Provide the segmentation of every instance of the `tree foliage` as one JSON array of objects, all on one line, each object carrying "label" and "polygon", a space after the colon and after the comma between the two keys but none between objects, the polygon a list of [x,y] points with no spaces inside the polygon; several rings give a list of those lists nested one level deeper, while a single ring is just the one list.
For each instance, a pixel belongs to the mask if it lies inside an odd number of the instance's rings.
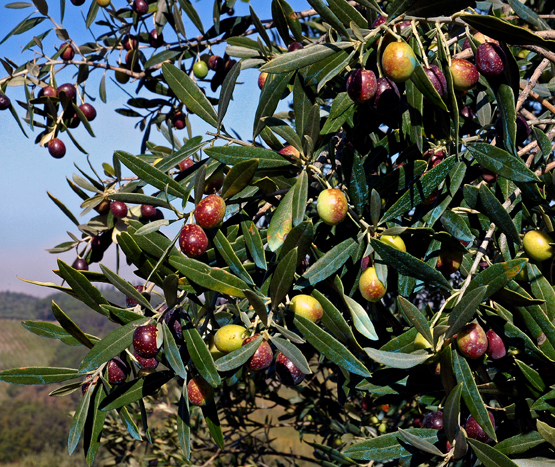
[{"label": "tree foliage", "polygon": [[[8,8],[37,8],[5,37],[5,41],[31,29],[37,33],[27,47],[36,57],[20,66],[11,59],[1,60],[8,75],[0,80],[1,92],[24,85],[27,99],[8,109],[38,133],[37,142],[59,156],[51,141],[64,137],[85,153],[70,131],[80,122],[94,134],[81,103],[92,91],[86,86],[90,73],[103,73],[97,96],[106,103],[106,77],[137,84],[119,118],[136,118],[143,135],[141,154],[133,155],[121,148],[99,171],[81,172],[68,181],[89,218],[83,223],[58,200],[51,198],[76,225],[76,235],[49,251],[56,254],[72,250],[88,264],[100,262],[106,249],[116,247],[142,281],[140,289],[101,264],[101,272],[91,272],[78,263],[58,261],[61,285],[38,283],[73,296],[120,327],[101,339],[78,327],[55,302],[51,308],[60,326],[28,330],[90,348],[78,368],[26,368],[1,371],[0,380],[19,384],[65,383],[53,393],[60,396],[84,389],[69,432],[70,453],[82,439],[87,462],[92,465],[102,441],[119,463],[129,462],[140,442],[152,442],[148,455],[160,465],[280,462],[352,465],[361,462],[394,460],[399,465],[469,465],[479,459],[485,466],[546,465],[555,458],[555,421],[551,387],[555,382],[555,303],[552,238],[524,236],[529,231],[553,232],[553,195],[554,81],[548,77],[555,64],[554,16],[548,2],[448,1],[308,0],[313,9],[300,12],[284,0],[271,1],[272,20],[260,19],[252,6],[244,16],[234,16],[234,1],[214,1],[214,24],[204,25],[195,8],[208,8],[206,2],[163,0],[130,4],[117,0],[102,9],[96,1],[86,1],[85,26],[95,31],[96,42],[74,44],[67,30],[50,17],[46,0],[34,0],[34,4],[11,3]],[[245,68],[261,71],[252,133],[245,138],[231,131],[225,114]],[[302,434],[318,434],[313,458],[273,448],[271,429],[283,424],[255,419],[260,403],[283,408],[282,418]],[[130,347],[141,350],[134,331],[149,324],[156,324],[157,370],[140,367]],[[283,356],[261,372],[249,371],[250,360],[263,340]],[[322,307],[318,314],[293,312],[292,297],[311,294]],[[109,302],[96,285],[110,283],[129,298],[127,309]],[[231,323],[247,329],[235,349],[217,345]],[[210,195],[226,202],[223,220],[201,208]],[[51,53],[43,49],[41,40],[52,31],[69,45]],[[122,383],[110,384],[117,358],[130,372]],[[190,126],[193,113],[214,129],[201,136]],[[67,67],[75,71],[75,86],[58,88]],[[168,139],[168,147],[149,142],[155,128]],[[442,411],[442,426],[429,426],[427,413]],[[173,240],[164,234],[174,221],[185,225]],[[210,47],[226,43],[225,57],[211,56]],[[197,38],[185,36],[184,20],[199,30]],[[242,338],[256,334],[262,337],[242,347]],[[162,303],[150,302],[152,292],[164,298]],[[277,111],[282,100],[290,111]],[[41,32],[49,20],[55,28]],[[49,97],[46,86],[59,89]]]}]

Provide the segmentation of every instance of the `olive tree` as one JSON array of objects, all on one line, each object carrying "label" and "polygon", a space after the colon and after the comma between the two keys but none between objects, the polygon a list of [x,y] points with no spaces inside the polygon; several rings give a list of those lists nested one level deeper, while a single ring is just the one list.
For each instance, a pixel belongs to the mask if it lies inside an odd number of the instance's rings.
[{"label": "olive tree", "polygon": [[[33,131],[54,157],[64,157],[66,142],[84,150],[70,132],[81,123],[92,133],[95,109],[82,98],[95,94],[106,102],[106,78],[113,78],[131,94],[127,107],[112,118],[135,118],[143,138],[140,155],[117,149],[112,160],[73,177],[69,184],[82,203],[83,223],[59,200],[52,199],[75,224],[75,232],[51,253],[69,252],[56,271],[62,285],[36,283],[71,295],[120,327],[103,338],[87,334],[54,301],[51,308],[56,322],[25,322],[28,331],[90,349],[78,368],[20,368],[0,372],[0,381],[21,384],[65,383],[51,393],[57,397],[82,390],[69,435],[70,454],[82,440],[87,463],[92,464],[100,451],[106,464],[155,461],[160,465],[222,465],[315,463],[328,466],[391,461],[395,465],[545,466],[553,463],[555,443],[555,293],[553,289],[553,171],[555,34],[552,4],[544,0],[521,1],[307,0],[313,9],[295,11],[295,2],[272,0],[270,18],[260,18],[251,5],[244,16],[234,15],[235,1],[137,0],[71,0],[83,6],[85,27],[93,31],[97,41],[80,44],[49,13],[47,0],[7,4],[7,8],[36,8],[3,39],[12,41],[30,29],[38,31],[26,49],[35,56],[22,64],[1,58],[7,75],[0,79],[0,105]],[[233,132],[225,116],[244,69],[260,71],[252,132],[246,138]],[[274,448],[273,428],[292,426],[302,435],[317,434],[313,456]],[[110,247],[135,268],[137,286],[100,262]],[[127,309],[105,299],[98,285],[111,284],[127,297]],[[263,405],[281,407],[282,417],[260,421],[255,416]],[[57,50],[45,50],[41,41],[52,30],[65,44]],[[201,135],[190,125],[192,113],[214,129]],[[25,102],[10,102],[9,93],[16,85],[25,87]],[[213,8],[213,23],[206,29],[196,9]],[[91,73],[103,73],[98,94],[86,86]],[[155,130],[167,137],[167,147],[150,141]],[[166,235],[169,224],[183,225],[174,239]],[[183,22],[194,24],[199,35],[187,37]],[[226,44],[223,58],[210,52],[216,44]],[[71,69],[72,82],[59,85]],[[100,272],[88,270],[92,263],[100,263]],[[285,101],[289,111],[276,110]]]}]

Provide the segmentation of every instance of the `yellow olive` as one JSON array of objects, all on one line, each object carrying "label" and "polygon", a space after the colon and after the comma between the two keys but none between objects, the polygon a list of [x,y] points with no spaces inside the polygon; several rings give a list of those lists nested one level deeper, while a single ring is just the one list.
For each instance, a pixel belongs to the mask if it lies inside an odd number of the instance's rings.
[{"label": "yellow olive", "polygon": [[387,289],[382,282],[378,279],[376,271],[374,267],[367,267],[361,275],[359,281],[359,289],[363,297],[367,300],[371,302],[378,302],[385,294]]},{"label": "yellow olive", "polygon": [[217,349],[224,353],[229,353],[240,348],[246,335],[247,330],[243,326],[231,324],[224,326],[217,331],[214,338],[214,342]]},{"label": "yellow olive", "polygon": [[313,322],[319,321],[323,315],[323,309],[321,304],[313,297],[309,295],[300,294],[295,296],[291,301],[291,308],[293,312],[297,315],[303,316]]},{"label": "yellow olive", "polygon": [[378,239],[385,243],[395,248],[400,251],[405,252],[406,252],[406,246],[402,238],[398,236],[383,235]]},{"label": "yellow olive", "polygon": [[554,242],[549,235],[543,232],[533,230],[526,233],[523,240],[523,245],[527,255],[532,259],[540,262],[548,260],[552,258],[555,252],[554,248],[549,244]]}]

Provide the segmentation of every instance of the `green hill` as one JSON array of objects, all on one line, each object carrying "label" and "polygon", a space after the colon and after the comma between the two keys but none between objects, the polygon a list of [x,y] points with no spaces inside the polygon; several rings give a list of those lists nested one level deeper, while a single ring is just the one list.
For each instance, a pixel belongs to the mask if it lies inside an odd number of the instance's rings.
[{"label": "green hill", "polygon": [[34,306],[40,299],[26,294],[11,292],[0,292],[0,318],[27,319],[32,319],[31,314]]},{"label": "green hill", "polygon": [[[57,465],[64,467],[85,466],[83,459],[77,454],[69,458],[65,447],[71,419],[67,414],[76,407],[80,392],[64,398],[53,398],[46,395],[57,386],[18,386],[0,382],[0,466],[25,467],[29,466],[46,467]],[[0,370],[28,366],[55,366],[76,368],[88,350],[82,346],[68,346],[57,340],[40,337],[26,330],[20,323],[25,320],[55,321],[51,310],[52,300],[86,332],[102,338],[118,326],[79,301],[63,293],[56,293],[44,299],[18,293],[0,292]],[[110,301],[121,306],[124,302],[124,295],[113,289],[106,289],[101,292]]]}]

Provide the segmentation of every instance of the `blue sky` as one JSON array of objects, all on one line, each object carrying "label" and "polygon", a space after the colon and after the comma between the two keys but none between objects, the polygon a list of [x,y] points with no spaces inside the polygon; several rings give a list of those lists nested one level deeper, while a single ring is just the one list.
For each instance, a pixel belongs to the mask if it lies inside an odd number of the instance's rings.
[{"label": "blue sky", "polygon": [[[16,276],[38,281],[60,282],[58,277],[51,272],[56,266],[57,256],[70,264],[75,257],[74,250],[58,255],[49,254],[45,250],[69,239],[66,230],[78,235],[77,229],[46,195],[46,190],[62,201],[77,216],[80,212],[80,199],[71,191],[65,179],[76,172],[74,163],[89,173],[85,156],[74,147],[66,135],[62,135],[67,148],[67,155],[62,159],[53,159],[46,149],[34,144],[35,135],[24,123],[29,139],[25,138],[9,112],[0,112],[0,131],[1,151],[0,192],[4,201],[0,206],[0,291],[9,290],[23,292],[38,296],[48,296],[52,290],[21,282]],[[91,138],[82,125],[72,133],[88,152],[97,172],[102,173],[101,162],[111,162],[114,150],[124,150],[133,154],[139,154],[142,132],[133,128],[137,120],[120,116],[113,111],[126,103],[128,96],[107,78],[108,104],[103,104],[97,96],[102,71],[95,71],[88,80],[87,91],[98,99],[94,102],[98,115],[92,126],[97,138]],[[258,75],[257,70],[246,70],[241,73],[239,80],[245,84],[237,86],[224,123],[246,137],[250,134],[259,92],[256,82]],[[0,57],[8,57],[19,64],[34,59],[29,51],[22,54],[20,49],[37,34],[52,26],[46,20],[36,29],[18,36],[13,36],[0,46]],[[86,15],[91,0],[87,0],[83,7],[76,7],[66,0],[66,13],[63,25],[77,44],[92,40],[85,28],[81,14]],[[18,10],[2,8],[0,34],[1,39],[31,12],[32,8]],[[213,1],[202,0],[194,3],[206,27],[211,24]],[[252,5],[261,19],[270,19],[269,0],[253,0]],[[212,128],[193,115],[192,122],[194,134],[203,135]],[[7,93],[14,104],[16,100],[24,100],[23,87],[9,87]],[[47,0],[54,20],[60,22],[59,1]],[[52,52],[53,46],[62,44],[52,33],[43,42],[46,50]],[[247,15],[249,5],[238,0],[235,7],[236,14]],[[72,81],[71,70],[56,75],[58,84]],[[309,8],[307,1],[293,0],[289,2],[296,11]],[[114,247],[102,263],[115,270]],[[162,135],[152,131],[150,140],[159,144],[168,144]],[[189,37],[197,35],[198,31],[184,18],[185,28]],[[130,269],[124,269],[122,274],[132,281],[133,277]],[[132,94],[135,86],[129,83],[124,88]],[[215,47],[213,52],[223,55],[223,47]],[[116,6],[123,7],[124,0],[113,0]],[[6,76],[5,70],[0,66],[0,79]],[[171,235],[179,228],[176,224],[173,231],[168,229],[166,234]],[[184,129],[178,136],[187,136]],[[99,271],[97,263],[91,269]]]}]

